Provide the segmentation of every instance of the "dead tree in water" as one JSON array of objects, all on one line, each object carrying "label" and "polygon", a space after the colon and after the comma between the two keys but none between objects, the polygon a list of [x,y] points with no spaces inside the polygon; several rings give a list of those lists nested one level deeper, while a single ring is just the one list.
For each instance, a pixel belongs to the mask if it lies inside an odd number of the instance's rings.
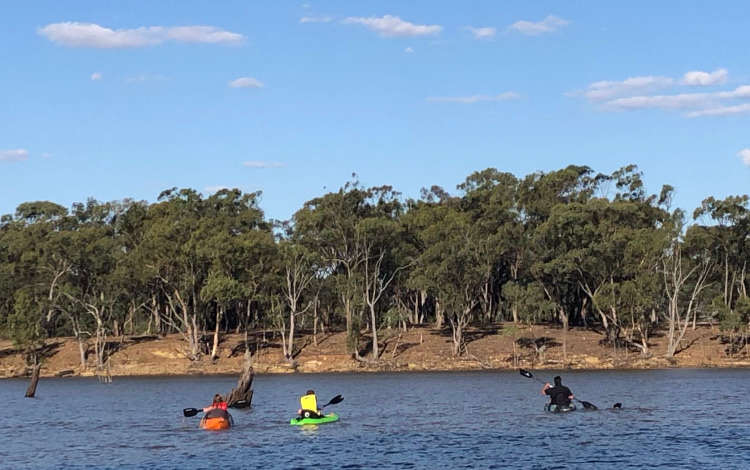
[{"label": "dead tree in water", "polygon": [[232,389],[227,398],[227,406],[235,408],[249,408],[251,405],[252,395],[253,397],[252,383],[254,376],[254,372],[252,364],[249,360],[246,360],[244,370],[238,381],[237,387]]},{"label": "dead tree in water", "polygon": [[30,384],[24,396],[28,398],[34,398],[36,389],[38,383],[41,365],[40,363],[36,363],[33,367],[33,370]]}]

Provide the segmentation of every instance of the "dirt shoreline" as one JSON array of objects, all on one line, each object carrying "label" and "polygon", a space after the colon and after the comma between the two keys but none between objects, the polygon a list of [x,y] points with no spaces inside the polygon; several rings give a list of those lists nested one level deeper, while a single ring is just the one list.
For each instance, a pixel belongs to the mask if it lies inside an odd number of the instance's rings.
[{"label": "dirt shoreline", "polygon": [[[602,334],[586,329],[571,329],[565,336],[560,328],[548,326],[519,327],[504,324],[470,330],[467,334],[467,354],[461,357],[452,357],[450,333],[426,327],[410,329],[406,332],[386,329],[383,334],[381,359],[376,365],[354,360],[345,351],[345,333],[305,334],[295,340],[301,349],[292,366],[283,358],[279,338],[271,338],[270,332],[255,332],[249,342],[253,352],[253,363],[256,373],[295,373],[349,372],[510,370],[515,368],[590,370],[615,369],[708,368],[731,368],[750,367],[750,357],[745,350],[729,358],[719,330],[714,326],[702,326],[688,330],[682,343],[683,349],[671,361],[664,357],[666,339],[657,335],[649,343],[651,355],[643,358],[640,352],[600,345]],[[185,343],[178,334],[164,337],[127,337],[114,339],[118,348],[110,357],[109,372],[110,376],[178,376],[228,374],[239,374],[243,368],[244,334],[224,335],[217,360],[212,362],[207,357],[193,362],[186,358],[184,352]],[[54,338],[47,340],[51,354],[45,358],[41,371],[42,377],[67,376],[96,376],[92,353],[85,371],[81,368],[77,343],[74,338]],[[23,377],[29,373],[22,356],[9,341],[0,340],[0,378]],[[536,352],[534,346],[522,347],[515,341],[520,338],[545,338],[548,345],[543,352]],[[565,355],[563,351],[564,335],[567,345]]]}]

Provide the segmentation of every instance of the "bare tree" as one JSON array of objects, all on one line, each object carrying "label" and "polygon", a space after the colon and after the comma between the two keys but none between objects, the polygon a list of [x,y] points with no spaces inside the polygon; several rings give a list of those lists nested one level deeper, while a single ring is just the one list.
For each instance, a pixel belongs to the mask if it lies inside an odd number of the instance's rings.
[{"label": "bare tree", "polygon": [[285,326],[282,331],[282,345],[284,356],[287,360],[291,362],[294,354],[294,337],[296,321],[296,317],[303,315],[312,307],[313,301],[308,302],[304,307],[300,308],[300,302],[303,295],[310,285],[316,274],[316,270],[309,258],[304,253],[293,249],[289,251],[285,265],[285,277],[284,298],[289,311],[288,337],[284,338]]},{"label": "bare tree", "polygon": [[[681,248],[679,244],[675,244],[672,254],[663,258],[663,271],[665,291],[668,299],[668,307],[666,318],[668,325],[668,340],[666,356],[672,358],[676,353],[688,327],[690,319],[696,309],[700,294],[709,285],[707,281],[714,263],[709,259],[701,259],[690,269],[685,273],[683,267]],[[692,284],[687,283],[694,277]]]},{"label": "bare tree", "polygon": [[[199,330],[197,323],[197,315],[194,311],[190,314],[188,307],[176,288],[171,296],[168,292],[165,292],[169,307],[162,319],[179,333],[188,342],[188,349],[185,355],[192,361],[197,361],[200,357]],[[177,306],[179,304],[179,313]]]},{"label": "bare tree", "polygon": [[[383,262],[385,255],[385,250],[381,250],[377,255],[369,256],[372,247],[369,245],[365,251],[369,254],[364,256],[363,267],[364,271],[363,294],[364,303],[368,306],[372,333],[372,360],[377,361],[379,357],[379,351],[377,331],[376,306],[377,304],[388,287],[400,271],[408,266],[399,266],[390,273],[383,273]],[[359,353],[355,351],[357,357]]]}]

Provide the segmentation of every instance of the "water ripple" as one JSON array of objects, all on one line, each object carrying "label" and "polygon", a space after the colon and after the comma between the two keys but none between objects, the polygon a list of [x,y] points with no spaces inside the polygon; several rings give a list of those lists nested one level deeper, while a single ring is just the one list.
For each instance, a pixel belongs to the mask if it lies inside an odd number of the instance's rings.
[{"label": "water ripple", "polygon": [[[85,379],[43,379],[38,388],[38,400],[24,400],[25,381],[0,381],[0,400],[14,413],[5,413],[0,431],[0,468],[68,469],[87,468],[163,469],[182,468],[237,468],[262,467],[270,469],[311,468],[390,469],[481,468],[711,468],[746,469],[745,457],[750,453],[750,426],[745,418],[750,408],[744,401],[750,370],[668,370],[614,372],[564,372],[564,379],[574,391],[603,408],[608,403],[623,402],[624,409],[550,416],[541,410],[544,401],[536,384],[514,373],[489,372],[357,375],[353,374],[257,376],[253,411],[233,410],[236,426],[227,432],[205,432],[198,429],[198,418],[183,418],[179,413],[182,408],[200,406],[216,393],[234,387],[234,379],[226,377],[118,379],[107,387]],[[312,387],[324,401],[341,392],[346,400],[335,407],[342,420],[336,424],[300,428],[288,426],[289,415],[297,408],[297,396]],[[679,394],[703,399],[698,402],[680,401]],[[34,452],[29,451],[29,442],[34,441]]]}]

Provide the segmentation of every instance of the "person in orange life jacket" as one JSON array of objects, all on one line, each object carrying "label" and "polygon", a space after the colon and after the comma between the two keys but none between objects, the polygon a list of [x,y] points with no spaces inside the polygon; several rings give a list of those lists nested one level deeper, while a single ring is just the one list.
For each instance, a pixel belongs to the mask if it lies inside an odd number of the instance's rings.
[{"label": "person in orange life jacket", "polygon": [[570,389],[562,384],[561,377],[557,375],[554,379],[554,387],[547,383],[544,386],[541,393],[550,396],[550,404],[560,407],[566,407],[570,406],[571,401],[574,397]]},{"label": "person in orange life jacket", "polygon": [[216,394],[213,399],[213,401],[211,405],[202,409],[205,412],[215,409],[219,409],[227,412],[227,404],[222,395]]},{"label": "person in orange life jacket", "polygon": [[300,398],[300,402],[301,406],[298,411],[298,415],[303,418],[317,418],[322,417],[322,410],[318,408],[317,402],[317,398],[313,390],[308,390],[305,395]]}]

